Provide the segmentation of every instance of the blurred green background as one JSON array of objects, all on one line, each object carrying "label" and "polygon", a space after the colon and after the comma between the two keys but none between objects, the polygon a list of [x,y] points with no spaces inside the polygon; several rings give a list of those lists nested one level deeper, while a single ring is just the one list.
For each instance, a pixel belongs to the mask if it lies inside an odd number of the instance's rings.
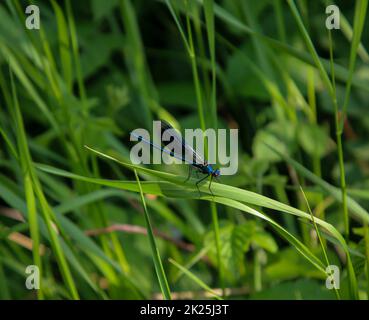
[{"label": "blurred green background", "polygon": [[[336,1],[340,11],[340,30],[326,29],[326,1],[289,0],[149,1],[138,0],[32,1],[40,9],[40,30],[30,30],[25,27],[27,1],[3,0],[0,7],[0,299],[142,299],[181,298],[257,299],[369,299],[369,271],[369,73],[367,1]],[[185,184],[187,169],[184,165],[152,165],[143,169],[130,167],[130,131],[136,128],[152,129],[152,120],[164,119],[178,128],[239,128],[239,168],[237,174],[223,177],[213,190],[215,198],[210,197],[206,183],[200,200],[193,181]],[[325,267],[330,264],[338,265],[340,272],[340,290],[327,290]],[[40,274],[40,290],[28,290],[25,285],[27,265],[38,265]],[[109,155],[126,164],[122,165],[103,156]],[[102,156],[87,149],[85,145],[102,152]]]}]

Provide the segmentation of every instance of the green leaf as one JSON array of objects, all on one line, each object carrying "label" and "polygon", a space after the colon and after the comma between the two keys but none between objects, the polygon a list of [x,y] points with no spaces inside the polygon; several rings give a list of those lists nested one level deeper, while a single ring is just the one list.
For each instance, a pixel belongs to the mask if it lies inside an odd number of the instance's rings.
[{"label": "green leaf", "polygon": [[171,263],[179,269],[188,277],[196,283],[202,288],[214,296],[214,298],[218,300],[222,300],[223,299],[216,294],[212,289],[199,278],[187,269],[182,266],[174,260],[173,259],[169,259],[170,264]]},{"label": "green leaf", "polygon": [[312,124],[300,123],[297,131],[299,142],[306,153],[307,153],[311,156],[316,156],[321,158],[328,154],[331,150],[333,142],[329,137],[328,133],[323,128],[316,124]]},{"label": "green leaf", "polygon": [[293,151],[294,143],[295,127],[289,122],[272,122],[263,129],[258,130],[253,142],[253,152],[256,158],[266,160],[272,162],[280,161],[281,157],[277,154],[270,151],[266,144],[272,145],[281,153],[285,154],[289,154]]}]

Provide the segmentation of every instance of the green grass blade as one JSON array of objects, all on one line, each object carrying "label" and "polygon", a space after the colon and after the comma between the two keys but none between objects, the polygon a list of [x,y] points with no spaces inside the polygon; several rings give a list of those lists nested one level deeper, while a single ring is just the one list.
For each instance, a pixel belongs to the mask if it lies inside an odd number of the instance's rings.
[{"label": "green grass blade", "polygon": [[61,63],[62,73],[65,82],[69,92],[71,92],[73,81],[73,77],[72,60],[70,52],[69,53],[70,48],[70,44],[69,37],[68,28],[63,11],[57,3],[53,0],[51,3],[55,12],[58,29],[59,47],[59,51]]},{"label": "green grass blade", "polygon": [[[84,84],[83,79],[83,75],[80,61],[78,41],[77,32],[75,25],[71,4],[71,0],[66,0],[66,7],[68,23],[69,27],[69,31],[71,39],[71,43],[74,61],[74,63],[76,70],[77,80],[79,92],[80,99],[81,99],[84,107],[84,111],[85,115],[87,112],[86,97],[86,93]],[[68,68],[68,66],[70,58],[69,53],[65,53],[64,61],[66,64],[63,68]],[[68,69],[65,70],[68,78],[70,75]]]},{"label": "green grass blade", "polygon": [[[26,173],[24,179],[25,196],[26,196],[28,214],[27,214],[30,230],[32,241],[32,250],[34,262],[35,265],[38,266],[40,274],[43,275],[42,270],[43,270],[41,262],[40,251],[40,243],[39,230],[37,218],[38,218],[36,207],[36,200],[34,194],[31,177],[29,173]],[[40,284],[40,290],[37,290],[37,295],[39,299],[43,299],[43,284]]]},{"label": "green grass blade", "polygon": [[354,20],[353,35],[350,52],[349,65],[349,75],[346,83],[345,96],[342,111],[343,114],[341,118],[340,133],[342,133],[344,123],[348,105],[349,101],[352,82],[358,49],[359,45],[360,45],[361,37],[365,21],[368,4],[368,0],[357,0],[355,4],[355,11]]},{"label": "green grass blade", "polygon": [[[318,237],[319,243],[321,247],[326,263],[326,267],[327,266],[331,265],[329,261],[328,256],[326,251],[326,247],[321,236],[319,229],[315,221],[315,219],[313,213],[311,209],[307,198],[303,189],[300,184],[300,189],[305,201],[309,212],[311,216],[311,219],[313,223],[314,228]],[[334,284],[335,293],[338,300],[342,299],[341,298],[339,292]]]},{"label": "green grass blade", "polygon": [[[309,53],[301,51],[289,45],[277,40],[256,32],[246,25],[240,21],[235,17],[223,8],[216,4],[214,4],[214,13],[219,19],[240,31],[252,36],[258,37],[259,39],[264,41],[274,48],[280,52],[284,52],[292,57],[311,65],[317,68],[317,64],[313,57]],[[335,64],[334,67],[336,71],[336,75],[339,80],[343,81],[347,81],[349,75],[349,71],[343,67],[339,65]],[[364,82],[360,79],[354,75],[353,79],[352,84],[359,88],[368,92],[369,90],[369,84]],[[323,74],[327,72],[330,73],[330,62],[326,60],[319,57],[321,63],[325,70]],[[197,0],[200,2],[202,0]]]},{"label": "green grass blade", "polygon": [[[310,181],[321,187],[325,192],[333,196],[337,201],[342,202],[341,192],[339,188],[335,187],[317,176],[309,170],[291,158],[287,155],[281,153],[270,145],[267,146],[276,153],[299,172],[303,176]],[[350,197],[347,197],[347,203],[349,208],[352,215],[360,220],[363,220],[369,222],[369,213],[359,204],[355,200]]]},{"label": "green grass blade", "polygon": [[[264,215],[259,213],[253,209],[235,200],[216,197],[214,201],[223,204],[231,206],[238,209],[255,215],[269,222],[275,226],[286,239],[295,243],[299,250],[301,252],[308,256],[310,261],[314,262],[314,265],[322,267],[322,263],[316,258],[312,258],[310,251],[291,234],[286,231],[269,218]],[[47,172],[85,181],[132,191],[139,192],[137,185],[129,181],[116,181],[112,180],[88,178],[69,173],[59,169],[51,168],[49,166],[39,165],[39,168]],[[163,196],[163,195],[168,196],[166,192],[167,187],[172,189],[173,193],[179,195],[179,194],[184,195],[183,189],[181,188],[176,189],[164,182],[146,182],[142,183],[142,188],[144,192]],[[324,222],[319,219],[315,219],[336,237],[338,233],[331,225]],[[258,203],[259,205],[267,199],[269,199],[274,205],[277,201],[261,196],[262,202],[251,201],[253,204]],[[300,214],[300,216],[311,219],[311,217],[307,214],[303,213],[304,215]],[[194,190],[195,191],[188,194],[189,197],[194,197],[192,196],[198,192]],[[209,195],[201,198],[208,200],[213,199]],[[281,208],[265,205],[277,210]],[[224,195],[223,191],[218,193]],[[183,178],[178,180],[183,182]],[[244,197],[240,198],[245,201]],[[299,212],[297,208],[295,212]],[[236,195],[235,198],[239,198]]]},{"label": "green grass blade", "polygon": [[16,149],[11,141],[7,135],[1,127],[0,128],[0,133],[2,136],[7,145],[8,146],[11,153],[15,158],[15,159],[19,160],[18,154],[16,150]]},{"label": "green grass blade", "polygon": [[[353,38],[353,31],[351,26],[345,16],[344,16],[341,11],[340,16],[340,20],[341,28],[342,32],[349,41],[350,42],[352,42]],[[359,46],[357,51],[363,62],[368,63],[369,63],[369,55],[362,42],[360,42]]]},{"label": "green grass blade", "polygon": [[147,208],[141,185],[139,178],[135,169],[134,171],[136,179],[138,185],[142,203],[144,210],[147,227],[147,232],[150,245],[152,251],[152,255],[155,268],[157,276],[163,297],[167,300],[171,300],[170,289],[168,283],[162,263],[159,251],[157,247],[153,232],[150,217]]},{"label": "green grass blade", "polygon": [[315,65],[319,71],[323,81],[327,88],[332,98],[334,94],[332,85],[327,73],[318,55],[310,37],[304,25],[301,17],[295,4],[293,0],[287,0],[288,3],[290,7],[292,13],[295,19],[303,39],[314,61]]},{"label": "green grass blade", "polygon": [[[228,198],[204,196],[200,198],[207,200],[217,202],[250,213],[271,223],[284,238],[296,247],[299,252],[315,266],[324,273],[323,263],[312,254],[310,250],[295,237],[268,217],[238,201],[248,202],[254,205],[267,207],[276,210],[288,213],[305,219],[312,220],[310,215],[302,211],[281,203],[272,199],[244,190],[233,187],[212,183],[212,192]],[[138,192],[140,191],[136,183],[128,181],[116,181],[104,179],[95,179],[72,174],[62,170],[43,165],[38,165],[39,168],[47,172],[75,179],[123,189]],[[346,253],[348,272],[350,280],[350,290],[352,299],[357,297],[357,285],[354,271],[348,247],[345,240],[337,230],[330,224],[315,217],[315,222],[323,228],[336,239]],[[192,187],[194,190],[186,194],[182,188],[175,188],[172,183],[158,182],[147,182],[142,184],[142,188],[143,192],[152,194],[170,196],[187,196],[192,199],[198,193],[196,188]],[[183,178],[169,174],[147,169],[132,165],[124,164],[128,167],[134,168],[156,176],[165,177],[166,179],[178,184],[183,185]],[[202,192],[206,192],[208,186],[204,186]]]},{"label": "green grass blade", "polygon": [[167,6],[172,16],[179,31],[184,44],[188,54],[189,55],[191,56],[192,52],[190,46],[188,42],[187,37],[183,28],[182,27],[181,23],[180,23],[176,13],[171,3],[171,0],[165,0]]},{"label": "green grass blade", "polygon": [[174,260],[170,258],[169,257],[169,262],[171,263],[184,273],[185,275],[196,283],[202,288],[206,291],[213,295],[215,299],[220,300],[222,300],[222,298],[217,295],[210,287],[195,275],[187,269],[185,268]]},{"label": "green grass blade", "polygon": [[215,38],[214,15],[214,0],[204,0],[204,9],[207,33],[211,64],[212,78],[212,96],[211,100],[212,122],[212,126],[215,130],[217,127],[217,107],[216,94],[217,96],[216,87],[216,68],[215,45]]},{"label": "green grass blade", "polygon": [[[43,215],[44,221],[46,223],[50,237],[52,247],[57,258],[61,273],[70,293],[71,298],[78,299],[79,297],[77,290],[67,263],[51,220],[51,211],[43,192],[34,169],[30,153],[29,152],[26,135],[21,112],[20,109],[12,73],[10,73],[13,98],[13,108],[12,112],[14,117],[15,126],[17,131],[17,137],[18,141],[20,162],[24,173],[28,173],[32,181],[32,186],[35,194],[40,204]],[[30,191],[30,184],[27,184],[28,190],[28,196],[30,201],[33,218],[33,223],[35,220],[35,215],[34,200]],[[33,224],[32,228],[34,233],[36,231],[36,227]]]}]

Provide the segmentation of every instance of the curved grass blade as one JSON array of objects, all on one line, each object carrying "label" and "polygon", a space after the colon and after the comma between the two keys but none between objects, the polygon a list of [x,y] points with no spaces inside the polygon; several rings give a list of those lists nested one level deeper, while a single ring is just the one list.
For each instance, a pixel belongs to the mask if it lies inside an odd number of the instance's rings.
[{"label": "curved grass blade", "polygon": [[[289,164],[293,167],[303,176],[310,181],[321,187],[325,192],[333,196],[337,201],[342,202],[341,191],[336,187],[330,184],[317,176],[309,170],[287,155],[281,153],[273,147],[267,144],[266,145],[276,153]],[[347,203],[351,214],[360,221],[364,220],[369,224],[369,213],[353,199],[347,195]]]},{"label": "curved grass blade", "polygon": [[178,263],[174,260],[170,258],[169,257],[169,262],[171,263],[184,273],[187,276],[191,279],[201,287],[208,292],[213,295],[215,299],[220,300],[224,300],[216,294],[211,288],[195,275],[187,269]]},{"label": "curved grass blade", "polygon": [[[219,196],[225,198],[229,198],[226,200],[235,200],[254,205],[268,208],[279,211],[284,212],[312,221],[311,217],[308,213],[262,195],[249,191],[230,186],[217,183],[212,183],[212,192],[215,196]],[[193,191],[187,194],[181,191],[182,196],[186,196],[191,198],[212,199],[204,196],[196,197],[194,193],[196,189],[193,184],[190,188],[188,183],[184,183],[183,178],[168,173],[157,171],[134,165],[122,162],[110,156],[88,147],[88,149],[108,159],[115,161],[132,170],[136,169],[151,175],[162,178],[168,181],[185,187]],[[347,264],[350,281],[351,297],[357,298],[357,284],[351,259],[346,241],[334,226],[320,219],[314,218],[315,222],[326,230],[326,231],[337,239],[345,252],[347,259]],[[120,181],[114,181],[103,179],[97,179],[84,177],[69,173],[62,170],[53,168],[43,165],[39,165],[38,167],[48,172],[71,177],[90,182],[99,183],[110,186],[129,188],[128,190],[137,191],[136,186],[132,182]],[[168,196],[168,191],[171,196],[178,197],[178,190],[170,193],[172,187],[168,184],[168,189],[162,188],[161,184],[157,183],[150,185],[150,191],[144,191],[156,194]],[[201,192],[209,194],[208,186],[210,182],[206,182],[200,188]],[[192,178],[190,183],[194,181]]]}]

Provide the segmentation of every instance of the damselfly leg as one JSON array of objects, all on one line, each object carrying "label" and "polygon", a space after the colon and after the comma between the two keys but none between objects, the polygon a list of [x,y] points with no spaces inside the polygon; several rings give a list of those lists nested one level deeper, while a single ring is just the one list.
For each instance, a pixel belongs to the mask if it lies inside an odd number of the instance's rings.
[{"label": "damselfly leg", "polygon": [[207,174],[206,176],[202,178],[198,181],[196,182],[196,186],[199,193],[200,198],[201,196],[201,192],[198,185],[203,181],[208,178],[210,174]]},{"label": "damselfly leg", "polygon": [[215,176],[211,175],[209,186],[209,191],[214,198],[214,195],[211,189],[211,185],[214,177]]}]

